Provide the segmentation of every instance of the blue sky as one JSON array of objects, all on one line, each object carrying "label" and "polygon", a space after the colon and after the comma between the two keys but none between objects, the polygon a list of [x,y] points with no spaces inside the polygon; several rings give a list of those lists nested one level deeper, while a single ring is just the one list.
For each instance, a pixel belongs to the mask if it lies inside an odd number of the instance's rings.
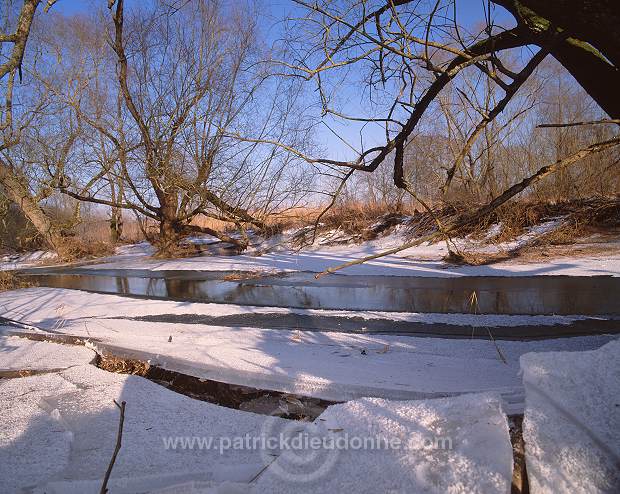
[{"label": "blue sky", "polygon": [[[483,10],[483,0],[458,0],[457,7],[458,16],[462,22],[468,25],[481,19]],[[57,0],[57,3],[53,6],[54,11],[69,14],[81,12],[88,12],[93,6],[101,4],[107,4],[107,0]],[[293,3],[289,0],[258,0],[273,14],[281,13],[295,8]],[[138,6],[151,0],[126,0],[126,5],[131,6]],[[499,7],[495,7],[498,14],[504,10]],[[502,13],[501,17],[509,18],[507,13]]]},{"label": "blue sky", "polygon": [[[300,8],[290,0],[257,0],[261,14],[265,16],[265,22],[271,25],[265,30],[269,41],[275,40],[280,32],[279,21],[288,16],[301,12]],[[484,6],[487,0],[457,0],[457,15],[460,25],[468,29],[472,29],[484,22]],[[328,154],[335,159],[351,159],[351,150],[326,127],[322,126],[317,129],[316,139],[323,149],[328,150]],[[68,15],[83,13],[86,14],[98,7],[107,5],[107,0],[58,0],[52,11]],[[360,148],[360,126],[331,119],[326,119],[329,126],[355,147]],[[366,130],[363,144],[367,148],[381,143],[384,138],[384,130],[378,126]],[[366,103],[360,101],[360,93],[355,91],[350,87],[343,91],[350,104],[347,114],[355,114],[360,104]],[[496,21],[507,25],[511,25],[511,16],[500,7],[494,7],[494,17]],[[152,0],[126,0],[126,8],[137,8],[141,5],[149,4]]]},{"label": "blue sky", "polygon": [[[457,0],[457,16],[460,24],[470,29],[484,20],[484,7],[488,0]],[[275,23],[288,15],[301,12],[301,8],[295,4],[292,0],[256,0],[259,6],[260,12]],[[107,0],[57,0],[57,2],[53,7],[54,12],[58,12],[67,15],[79,13],[87,13],[96,7],[103,5],[107,5]],[[496,20],[500,22],[510,23],[512,18],[509,13],[501,7],[492,4],[493,13]],[[128,8],[135,8],[152,2],[152,0],[125,0],[125,3]]]}]

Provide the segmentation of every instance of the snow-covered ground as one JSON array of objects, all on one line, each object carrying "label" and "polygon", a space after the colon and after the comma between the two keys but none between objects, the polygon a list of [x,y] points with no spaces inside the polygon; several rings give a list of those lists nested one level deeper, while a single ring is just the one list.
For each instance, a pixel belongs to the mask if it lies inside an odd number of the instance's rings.
[{"label": "snow-covered ground", "polygon": [[54,370],[66,369],[73,366],[89,364],[94,356],[92,351],[80,346],[58,345],[52,345],[45,342],[28,340],[23,338],[7,336],[0,336],[0,371],[40,371],[44,372]]},{"label": "snow-covered ground", "polygon": [[[412,238],[406,224],[400,224],[389,233],[372,240],[356,244],[352,236],[336,230],[321,233],[313,245],[297,249],[292,241],[299,229],[294,229],[264,240],[258,240],[242,255],[214,255],[208,251],[202,256],[177,259],[153,259],[155,249],[146,242],[118,247],[115,254],[94,263],[89,262],[89,268],[121,269],[224,271],[256,271],[272,273],[297,271],[320,272],[331,267],[400,246]],[[548,258],[543,261],[531,262],[517,258],[480,266],[457,266],[443,261],[448,252],[445,242],[427,243],[387,256],[345,269],[341,274],[440,277],[467,276],[521,276],[544,275],[589,276],[603,275],[620,276],[620,242],[594,239],[582,239],[575,247],[575,255],[554,256],[553,248],[549,249]],[[533,227],[511,241],[501,242],[493,241],[501,230],[501,225],[492,225],[482,238],[455,238],[454,243],[460,250],[476,254],[501,254],[525,247],[541,235],[551,232],[564,223],[561,217]],[[0,259],[0,270],[34,267],[42,261],[49,261],[55,256],[52,252],[39,252]],[[214,245],[214,237],[187,238],[188,243],[199,245]],[[578,255],[579,249],[594,246],[600,251],[607,248],[609,254]]]},{"label": "snow-covered ground", "polygon": [[[417,276],[440,277],[463,276],[527,276],[542,275],[597,276],[603,275],[620,276],[620,255],[614,254],[605,256],[571,257],[552,258],[544,262],[526,262],[514,260],[479,266],[455,266],[442,260],[447,254],[446,244],[439,243],[430,245],[426,244],[345,269],[340,273],[354,275]],[[272,273],[298,271],[319,272],[334,266],[380,252],[391,246],[400,245],[392,238],[387,238],[358,245],[346,245],[298,250],[284,249],[259,255],[247,254],[236,256],[209,256],[178,259],[152,259],[145,254],[141,256],[135,252],[130,255],[122,254],[105,259],[99,264],[90,265],[89,269],[145,269],[156,270],[237,271],[258,271]]]},{"label": "snow-covered ground", "polygon": [[[335,232],[325,232],[314,245],[296,249],[291,246],[290,239],[294,232],[288,232],[250,248],[245,254],[237,256],[209,256],[164,260],[151,259],[152,247],[145,243],[120,248],[116,255],[105,259],[89,268],[105,268],[172,270],[223,271],[233,270],[275,272],[305,271],[319,272],[331,267],[366,256],[376,254],[401,245],[411,239],[407,235],[405,225],[399,225],[390,234],[358,244],[349,242],[335,245],[331,243],[335,240],[346,242],[349,237]],[[605,275],[620,276],[620,258],[618,244],[609,244],[610,255],[603,255],[551,257],[543,262],[530,262],[514,260],[479,266],[457,266],[447,263],[443,259],[448,253],[445,242],[431,244],[426,243],[397,253],[345,269],[342,274],[359,275],[420,276],[435,277],[470,276],[514,276],[555,275],[586,276]],[[468,239],[455,239],[456,245],[461,249],[474,253],[493,254],[510,251],[527,245],[540,235],[551,231],[562,223],[561,218],[535,226],[511,242],[493,243],[494,225],[489,230],[490,238],[480,240]]]},{"label": "snow-covered ground", "polygon": [[526,393],[526,406],[523,428],[528,476],[532,493],[553,493],[560,492],[583,493],[606,493],[617,492],[620,487],[620,341],[614,341],[597,350],[574,353],[553,352],[527,354],[521,357],[521,364]]},{"label": "snow-covered ground", "polygon": [[[538,351],[594,349],[610,341],[613,336],[596,336],[525,342],[426,338],[299,331],[137,321],[124,318],[131,315],[189,312],[210,313],[212,304],[147,301],[67,290],[36,288],[0,294],[0,304],[8,317],[25,320],[44,329],[91,338],[97,348],[126,357],[138,358],[181,373],[236,384],[318,397],[336,401],[371,396],[393,399],[411,399],[454,395],[469,392],[497,392],[505,399],[507,411],[514,413],[523,409],[523,392],[519,373],[519,357],[528,352]],[[249,309],[224,305],[219,311]]]},{"label": "snow-covered ground", "polygon": [[[98,492],[114,447],[119,413],[114,402],[126,401],[123,441],[108,486],[113,493],[216,492],[220,493],[305,492],[449,492],[508,493],[512,471],[512,459],[507,424],[499,399],[492,395],[473,395],[444,399],[406,402],[366,399],[329,407],[313,424],[297,422],[225,408],[182,396],[140,377],[108,373],[83,362],[61,371],[29,377],[0,381],[0,491],[57,494]],[[42,342],[51,358],[36,360],[42,368],[49,368],[64,349],[53,343]],[[11,354],[18,351],[18,345],[0,353],[0,368],[15,362]],[[293,442],[294,438],[308,436],[322,441],[318,447]]]},{"label": "snow-covered ground", "polygon": [[[158,489],[191,480],[249,482],[264,466],[258,450],[226,450],[221,455],[218,449],[165,449],[163,438],[202,436],[218,438],[258,434],[264,426],[282,427],[284,420],[229,409],[191,399],[168,390],[141,377],[113,374],[85,363],[57,373],[0,381],[0,414],[3,426],[0,430],[0,492],[15,492],[20,488],[40,486],[33,491],[43,493],[98,492],[113,450],[118,426],[118,412],[113,400],[127,402],[122,448],[115,466],[111,484],[111,492],[139,492]],[[43,343],[49,348],[59,346],[52,343]]]},{"label": "snow-covered ground", "polygon": [[[454,398],[417,401],[391,402],[386,400],[365,398],[329,407],[316,421],[335,440],[348,438],[350,448],[328,452],[322,451],[311,459],[297,455],[295,451],[285,451],[256,482],[256,491],[276,494],[328,492],[337,493],[361,492],[384,493],[460,492],[467,493],[509,493],[512,476],[512,453],[507,422],[497,398],[491,395],[472,394]],[[377,438],[392,442],[393,447],[369,449],[354,449],[354,438]]]},{"label": "snow-covered ground", "polygon": [[57,254],[53,252],[40,250],[21,254],[8,255],[0,256],[0,271],[21,269],[41,264],[41,263],[53,261],[57,258]]},{"label": "snow-covered ground", "polygon": [[[23,371],[37,375],[0,380],[0,492],[75,493],[98,492],[114,445],[119,414],[113,400],[128,402],[123,445],[109,487],[113,493],[216,492],[220,493],[307,492],[510,492],[512,457],[505,414],[524,413],[527,463],[532,492],[612,492],[620,482],[620,403],[620,339],[607,335],[526,341],[494,341],[490,339],[450,339],[251,327],[156,321],[157,316],[226,316],[275,314],[350,318],[362,325],[376,321],[470,326],[477,334],[489,327],[559,325],[587,319],[582,316],[511,316],[299,309],[147,300],[53,288],[32,288],[0,293],[0,315],[35,325],[42,330],[0,326],[0,376],[14,376]],[[399,245],[407,238],[401,226],[388,235],[366,243],[334,245],[331,241],[344,238],[341,232],[328,232],[314,247],[295,252],[286,240],[275,238],[241,256],[210,256],[171,260],[154,260],[152,246],[145,243],[120,247],[116,254],[88,268],[172,270],[309,271],[315,272]],[[95,351],[148,361],[152,365],[205,379],[345,402],[328,408],[314,423],[304,423],[229,409],[185,397],[140,377],[108,373],[91,364]],[[603,275],[620,276],[620,255],[557,257],[538,263],[513,261],[484,266],[455,266],[444,263],[445,244],[424,245],[348,269],[342,274],[447,277],[456,276]],[[424,447],[392,448],[375,451],[350,449],[303,452],[249,448],[166,448],[162,438],[225,438],[271,436],[280,432],[324,438],[385,437]],[[561,224],[561,218],[542,224],[509,243],[491,243],[502,228],[491,227],[484,244],[474,239],[459,239],[458,246],[473,245],[479,252],[496,253],[518,248]],[[86,348],[31,341],[9,335],[14,331],[74,335],[90,340]],[[7,259],[0,269],[25,267],[42,260]],[[426,447],[425,439],[449,439],[452,447]]]},{"label": "snow-covered ground", "polygon": [[[447,253],[442,246],[435,244],[430,246],[415,247],[396,254],[347,268],[341,274],[360,275],[415,276],[436,277],[467,276],[524,276],[547,275],[588,276],[606,275],[620,276],[620,255],[588,257],[562,257],[543,262],[500,262],[489,265],[473,266],[456,266],[441,260]],[[165,260],[134,256],[130,259],[123,257],[106,259],[99,264],[90,265],[89,269],[136,269],[165,270],[230,271],[238,270],[247,271],[259,271],[271,273],[298,271],[320,272],[334,266],[380,252],[368,246],[347,246],[344,247],[310,251],[284,251],[255,256],[248,254],[236,256],[198,257]]]}]

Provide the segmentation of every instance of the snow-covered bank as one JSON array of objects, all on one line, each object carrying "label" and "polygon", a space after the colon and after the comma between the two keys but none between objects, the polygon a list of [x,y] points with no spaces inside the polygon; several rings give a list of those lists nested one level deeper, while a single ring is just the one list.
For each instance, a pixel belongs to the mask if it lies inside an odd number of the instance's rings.
[{"label": "snow-covered bank", "polygon": [[[454,238],[453,243],[461,251],[483,256],[504,256],[507,260],[479,266],[459,266],[445,262],[444,258],[449,254],[445,242],[426,243],[343,270],[341,274],[360,275],[410,276],[433,277],[565,275],[570,276],[620,276],[620,242],[617,238],[596,236],[577,240],[576,244],[564,247],[560,256],[557,247],[551,246],[534,262],[517,257],[512,259],[510,253],[528,246],[541,236],[550,233],[563,224],[563,218],[556,218],[530,228],[513,240],[502,242],[493,240],[501,230],[501,225],[490,225],[486,236],[471,238]],[[98,262],[88,262],[90,269],[194,270],[199,271],[253,271],[269,273],[301,271],[316,272],[400,246],[413,238],[405,224],[400,224],[386,234],[372,240],[360,241],[359,237],[336,230],[320,233],[314,245],[299,248],[294,240],[301,229],[292,229],[266,239],[253,236],[253,243],[243,255],[220,255],[226,250],[211,248],[196,257],[176,259],[154,259],[155,248],[147,242],[118,246],[114,255],[103,258]],[[28,268],[53,259],[56,254],[40,251],[19,256],[6,256],[0,259],[0,270]],[[215,237],[185,239],[190,243],[202,248],[220,245]]]},{"label": "snow-covered bank", "polygon": [[[546,261],[528,262],[517,259],[478,266],[456,266],[441,260],[448,254],[445,244],[423,245],[345,269],[340,273],[354,275],[417,276],[432,277],[479,276],[525,276],[542,275],[597,276],[603,275],[620,276],[620,255],[616,246],[606,255],[551,257]],[[103,259],[100,264],[93,264],[88,268],[113,269],[184,270],[211,271],[257,271],[270,273],[300,271],[319,272],[331,267],[369,255],[376,254],[399,243],[392,240],[388,242],[373,241],[358,245],[345,245],[302,250],[282,249],[260,255],[246,254],[235,256],[209,256],[178,259],[158,260],[140,254],[141,248],[131,255],[123,254]]]},{"label": "snow-covered bank", "polygon": [[526,405],[523,431],[526,448],[527,470],[532,493],[572,492],[577,493],[606,493],[617,492],[620,485],[620,341],[614,341],[597,350],[575,353],[562,353],[558,352],[529,354],[520,357],[526,394]]},{"label": "snow-covered bank", "polygon": [[8,255],[0,256],[0,271],[5,270],[16,270],[31,267],[45,262],[49,262],[58,258],[57,254],[53,252],[40,250],[21,254]]},{"label": "snow-covered bank", "polygon": [[[457,276],[524,276],[543,275],[596,276],[605,275],[620,276],[620,256],[614,256],[598,258],[559,258],[544,262],[525,263],[511,262],[501,262],[490,265],[476,266],[454,266],[439,260],[420,260],[416,254],[404,250],[402,256],[389,256],[345,269],[342,274],[369,275],[444,277]],[[171,260],[155,260],[149,259],[125,261],[116,261],[112,259],[105,263],[88,266],[93,269],[132,269],[212,271],[247,270],[273,273],[297,271],[319,272],[342,263],[351,261],[374,253],[374,251],[349,249],[341,252],[296,252],[268,254],[258,257],[248,255],[188,258]]]},{"label": "snow-covered bank", "polygon": [[138,300],[73,291],[38,288],[0,294],[0,303],[12,317],[24,319],[45,329],[92,338],[101,349],[151,362],[168,369],[202,378],[322,398],[336,401],[372,396],[394,399],[411,399],[490,391],[499,392],[507,403],[507,410],[514,413],[523,409],[523,394],[519,371],[519,357],[527,352],[538,351],[595,349],[611,340],[612,336],[597,336],[527,342],[478,340],[457,340],[396,336],[347,334],[334,332],[287,331],[246,327],[226,327],[209,325],[149,322],[114,318],[113,315],[148,314],[210,310],[211,305]]}]

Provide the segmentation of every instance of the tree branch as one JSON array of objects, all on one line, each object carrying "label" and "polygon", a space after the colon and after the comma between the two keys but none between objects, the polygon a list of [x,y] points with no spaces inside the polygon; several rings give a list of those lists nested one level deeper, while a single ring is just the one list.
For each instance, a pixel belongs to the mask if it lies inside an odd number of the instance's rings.
[{"label": "tree branch", "polygon": [[355,265],[362,264],[368,261],[394,254],[419,245],[425,242],[432,241],[445,234],[455,232],[487,215],[527,188],[545,177],[578,161],[591,154],[597,153],[620,145],[620,136],[608,140],[595,143],[549,165],[541,167],[537,172],[512,186],[488,203],[471,214],[462,216],[444,224],[445,231],[436,231],[395,248],[376,254],[368,256],[333,267],[316,274],[314,278],[318,279],[323,276]]}]

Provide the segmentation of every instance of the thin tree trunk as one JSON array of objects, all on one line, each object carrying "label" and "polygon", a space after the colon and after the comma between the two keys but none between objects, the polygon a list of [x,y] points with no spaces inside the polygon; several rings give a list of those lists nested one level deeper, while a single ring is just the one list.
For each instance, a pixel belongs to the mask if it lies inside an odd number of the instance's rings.
[{"label": "thin tree trunk", "polygon": [[[123,222],[122,209],[116,206],[112,206],[109,226],[110,228],[110,241],[114,244],[118,243],[121,238],[123,230]],[[119,204],[122,200],[122,183],[119,178],[118,189],[115,186],[113,177],[109,177],[111,197],[111,202]]]}]

